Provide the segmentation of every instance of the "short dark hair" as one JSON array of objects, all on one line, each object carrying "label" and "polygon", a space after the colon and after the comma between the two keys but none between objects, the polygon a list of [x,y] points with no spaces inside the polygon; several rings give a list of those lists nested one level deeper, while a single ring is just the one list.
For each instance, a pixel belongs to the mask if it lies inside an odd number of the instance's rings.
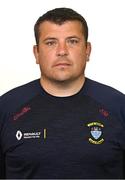
[{"label": "short dark hair", "polygon": [[83,34],[85,38],[85,39],[87,43],[88,35],[88,26],[86,20],[78,13],[72,9],[68,8],[57,8],[53,9],[49,11],[48,11],[40,17],[39,17],[34,26],[34,31],[36,42],[36,44],[39,44],[39,34],[40,36],[39,28],[40,24],[45,21],[49,21],[54,23],[57,24],[61,25],[62,24],[66,21],[73,21],[75,20],[80,21],[83,27]]}]

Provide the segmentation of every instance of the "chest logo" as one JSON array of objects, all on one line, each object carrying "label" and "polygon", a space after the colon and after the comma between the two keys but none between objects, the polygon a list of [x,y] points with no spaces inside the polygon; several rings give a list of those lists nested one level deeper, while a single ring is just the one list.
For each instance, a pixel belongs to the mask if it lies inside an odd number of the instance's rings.
[{"label": "chest logo", "polygon": [[16,133],[16,136],[17,140],[21,140],[21,139],[23,135],[21,131],[19,129]]},{"label": "chest logo", "polygon": [[102,132],[100,127],[92,127],[91,130],[91,135],[95,138],[93,139],[97,139],[95,140],[99,139],[100,135],[101,137]]},{"label": "chest logo", "polygon": [[33,132],[35,131],[29,132],[21,132],[19,129],[16,133],[16,137],[19,142],[21,139],[37,139],[41,138],[45,140],[47,137],[47,129],[45,128],[41,131]]},{"label": "chest logo", "polygon": [[89,139],[88,139],[90,143],[95,144],[102,144],[104,141],[103,135],[103,131],[104,125],[102,123],[98,122],[90,122],[92,123],[88,123],[87,126],[89,128],[90,134]]}]

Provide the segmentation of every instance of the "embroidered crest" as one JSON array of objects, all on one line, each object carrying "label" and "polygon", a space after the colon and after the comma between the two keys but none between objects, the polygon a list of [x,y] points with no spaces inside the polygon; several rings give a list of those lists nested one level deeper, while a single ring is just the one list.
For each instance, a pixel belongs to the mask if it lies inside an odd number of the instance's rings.
[{"label": "embroidered crest", "polygon": [[101,128],[97,126],[95,126],[91,128],[91,135],[95,138],[93,139],[97,139],[95,140],[99,139],[102,134]]},{"label": "embroidered crest", "polygon": [[87,126],[88,128],[89,126],[90,134],[91,137],[89,137],[89,142],[93,144],[102,144],[104,142],[104,138],[102,137],[103,135],[103,131],[104,125],[102,123],[98,122],[90,122],[92,123],[88,123]]}]

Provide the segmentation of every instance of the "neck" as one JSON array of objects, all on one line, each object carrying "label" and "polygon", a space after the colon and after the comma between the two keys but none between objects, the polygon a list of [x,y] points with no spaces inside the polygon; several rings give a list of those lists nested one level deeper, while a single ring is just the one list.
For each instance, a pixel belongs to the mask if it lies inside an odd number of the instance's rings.
[{"label": "neck", "polygon": [[83,76],[78,79],[68,82],[62,81],[64,82],[57,82],[46,80],[43,78],[40,79],[40,81],[41,85],[46,92],[54,96],[59,97],[66,97],[71,96],[79,92],[82,87],[83,86],[85,81],[85,77]]}]

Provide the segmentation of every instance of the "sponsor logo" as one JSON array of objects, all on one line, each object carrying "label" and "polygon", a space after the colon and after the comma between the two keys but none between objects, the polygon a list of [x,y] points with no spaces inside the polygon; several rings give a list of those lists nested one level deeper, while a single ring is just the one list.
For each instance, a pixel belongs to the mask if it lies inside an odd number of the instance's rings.
[{"label": "sponsor logo", "polygon": [[16,137],[18,141],[22,139],[37,139],[35,138],[39,139],[37,138],[43,138],[45,140],[47,137],[47,130],[44,128],[42,132],[38,131],[39,132],[24,132],[24,133],[20,131],[22,130],[18,130],[16,133]]},{"label": "sponsor logo", "polygon": [[19,129],[16,133],[16,136],[17,140],[21,140],[21,139],[23,135],[21,131]]},{"label": "sponsor logo", "polygon": [[102,144],[104,142],[104,138],[102,137],[103,135],[103,131],[104,125],[102,123],[98,122],[90,122],[92,123],[88,123],[87,126],[88,127],[90,131],[90,135],[89,139],[88,139],[90,143],[95,144]]}]

